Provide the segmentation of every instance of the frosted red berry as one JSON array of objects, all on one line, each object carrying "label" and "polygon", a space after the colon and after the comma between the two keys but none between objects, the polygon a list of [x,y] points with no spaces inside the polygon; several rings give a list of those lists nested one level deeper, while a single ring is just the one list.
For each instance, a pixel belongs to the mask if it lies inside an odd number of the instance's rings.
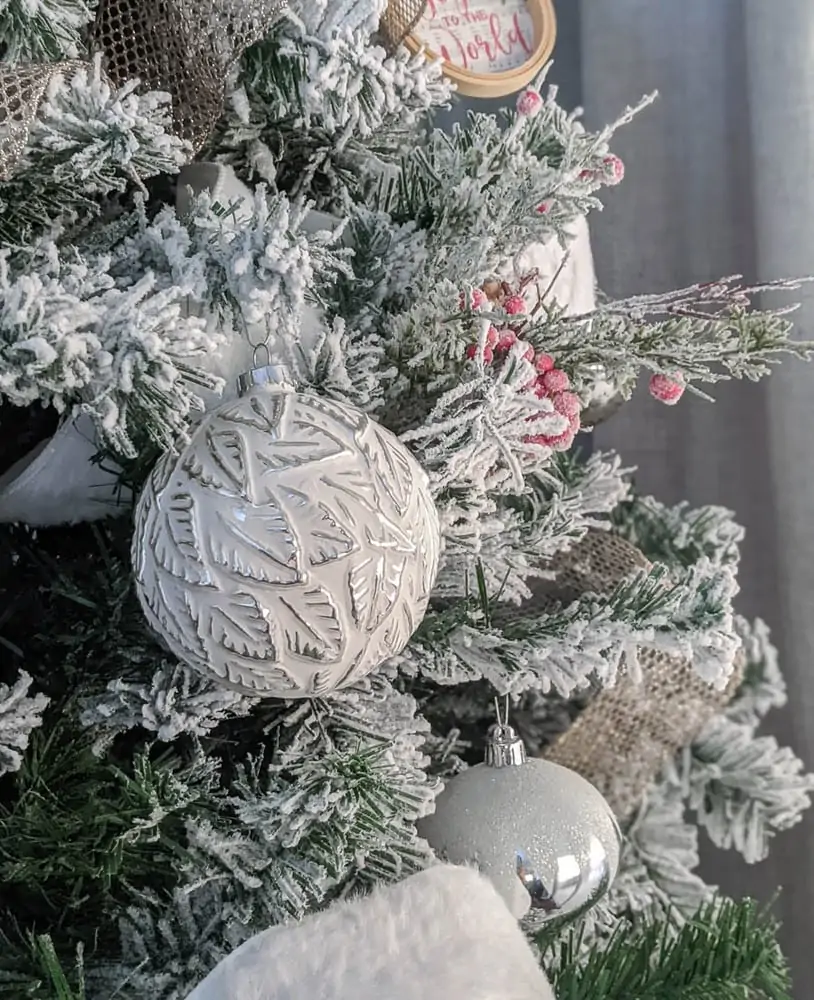
[{"label": "frosted red berry", "polygon": [[649,393],[656,399],[668,405],[675,405],[684,393],[685,387],[682,377],[672,377],[662,373],[652,375],[649,385]]}]

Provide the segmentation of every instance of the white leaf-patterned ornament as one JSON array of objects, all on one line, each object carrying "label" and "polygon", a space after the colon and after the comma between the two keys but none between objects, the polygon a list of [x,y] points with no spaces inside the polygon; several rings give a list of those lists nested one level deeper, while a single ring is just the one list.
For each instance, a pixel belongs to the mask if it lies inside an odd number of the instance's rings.
[{"label": "white leaf-patterned ornament", "polygon": [[269,380],[269,384],[250,384],[247,393],[206,415],[180,454],[163,456],[151,474],[137,504],[133,558],[138,594],[149,623],[179,660],[227,685],[255,695],[290,698],[314,697],[348,685],[400,651],[424,615],[438,567],[441,531],[425,472],[402,443],[363,412],[333,400],[294,391],[283,370],[270,367],[252,372],[254,380]]}]

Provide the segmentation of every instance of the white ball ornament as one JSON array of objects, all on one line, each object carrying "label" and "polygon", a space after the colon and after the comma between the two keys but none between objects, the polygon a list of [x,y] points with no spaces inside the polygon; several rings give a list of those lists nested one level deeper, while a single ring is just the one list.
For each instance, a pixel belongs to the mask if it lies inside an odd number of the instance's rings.
[{"label": "white ball ornament", "polygon": [[491,880],[517,920],[533,909],[543,919],[580,913],[594,904],[608,889],[618,870],[622,835],[606,799],[587,781],[571,770],[541,759],[527,759],[523,744],[509,725],[499,724],[490,729],[485,762],[465,771],[450,780],[436,802],[435,813],[420,821],[419,832],[442,858],[454,863],[475,863]]},{"label": "white ball ornament", "polygon": [[441,529],[425,472],[401,442],[361,411],[340,402],[295,391],[284,369],[271,366],[255,370],[241,382],[245,394],[206,414],[179,455],[165,455],[152,471],[136,507],[133,560],[138,595],[149,623],[179,660],[225,685],[256,695],[289,698],[313,697],[349,685],[401,650],[424,615],[438,568]]}]

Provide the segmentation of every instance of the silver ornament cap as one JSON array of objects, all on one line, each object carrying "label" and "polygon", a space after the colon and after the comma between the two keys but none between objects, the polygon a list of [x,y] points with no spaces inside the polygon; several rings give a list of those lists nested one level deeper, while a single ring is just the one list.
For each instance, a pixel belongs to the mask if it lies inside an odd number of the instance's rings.
[{"label": "silver ornament cap", "polygon": [[526,750],[522,740],[509,724],[498,723],[489,728],[487,736],[484,761],[487,766],[496,768],[512,766],[519,766],[527,762]]},{"label": "silver ornament cap", "polygon": [[249,371],[240,374],[237,379],[237,387],[239,396],[243,397],[256,388],[262,387],[271,388],[281,391],[295,391],[296,387],[294,380],[288,367],[281,364],[270,364],[254,367]]}]

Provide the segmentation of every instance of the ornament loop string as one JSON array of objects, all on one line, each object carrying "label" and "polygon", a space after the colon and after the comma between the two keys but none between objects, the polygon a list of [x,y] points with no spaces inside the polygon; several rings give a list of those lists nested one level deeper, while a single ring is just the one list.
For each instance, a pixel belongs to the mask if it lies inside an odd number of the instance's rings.
[{"label": "ornament loop string", "polygon": [[[267,341],[253,345],[252,364],[253,368],[258,368],[271,365],[271,360],[269,347]],[[265,360],[261,365],[261,360],[262,352],[265,352]]]}]

